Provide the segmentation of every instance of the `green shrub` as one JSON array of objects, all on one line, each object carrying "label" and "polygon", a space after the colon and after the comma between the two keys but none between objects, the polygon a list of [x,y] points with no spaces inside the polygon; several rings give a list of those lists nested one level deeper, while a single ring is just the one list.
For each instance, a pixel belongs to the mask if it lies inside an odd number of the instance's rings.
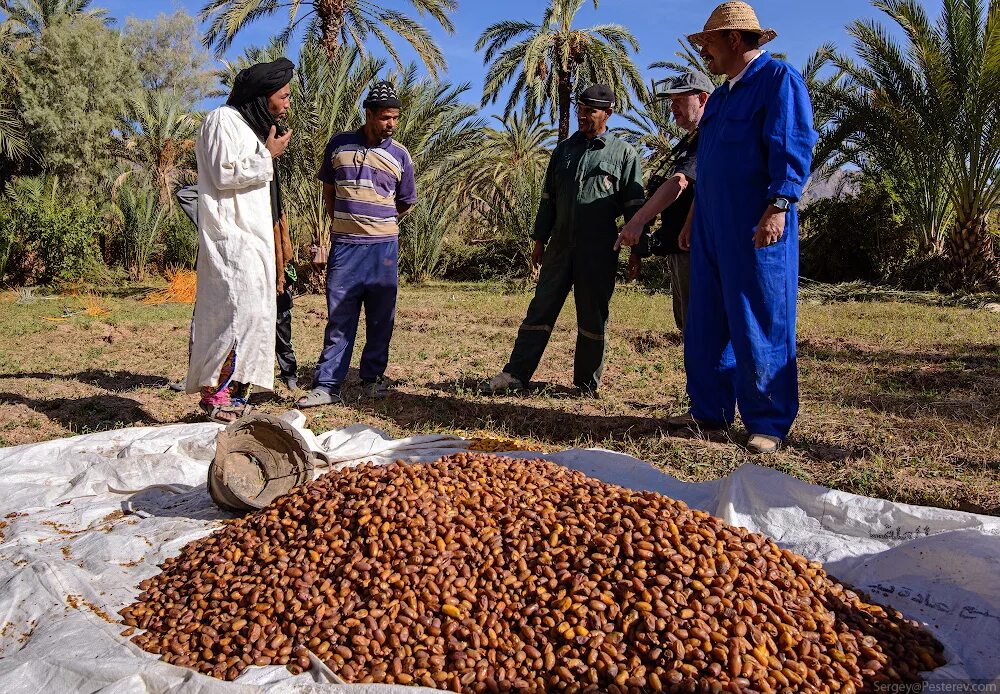
[{"label": "green shrub", "polygon": [[445,235],[449,230],[456,230],[460,221],[456,203],[450,191],[438,189],[418,201],[408,215],[402,220],[400,234],[400,273],[411,281],[421,281],[441,275],[445,267],[442,262],[445,257],[442,252]]},{"label": "green shrub", "polygon": [[116,224],[116,239],[122,264],[134,280],[144,280],[147,267],[160,239],[161,232],[168,214],[167,208],[159,206],[158,191],[141,180],[130,177],[125,179],[114,194],[112,203]]},{"label": "green shrub", "polygon": [[6,271],[16,282],[42,284],[98,281],[106,275],[97,240],[105,226],[99,207],[91,200],[66,194],[56,179],[27,178],[19,180],[8,186],[5,212],[0,222],[0,256]]},{"label": "green shrub", "polygon": [[899,277],[906,267],[919,256],[918,242],[905,223],[905,215],[886,190],[868,179],[863,179],[860,188],[856,193],[814,201],[803,209],[801,215],[801,247],[800,276],[819,281],[831,283],[861,281],[877,284]]},{"label": "green shrub", "polygon": [[197,229],[180,209],[176,209],[165,221],[163,233],[163,259],[165,267],[173,266],[194,269],[198,253],[198,236]]}]

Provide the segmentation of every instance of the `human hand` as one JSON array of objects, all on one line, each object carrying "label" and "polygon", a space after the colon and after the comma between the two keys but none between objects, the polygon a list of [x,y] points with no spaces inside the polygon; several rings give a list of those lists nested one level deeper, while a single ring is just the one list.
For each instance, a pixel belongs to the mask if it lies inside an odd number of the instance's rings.
[{"label": "human hand", "polygon": [[614,249],[617,253],[623,246],[628,247],[633,247],[638,244],[643,230],[643,226],[639,224],[633,216],[623,227],[615,244]]},{"label": "human hand", "polygon": [[531,266],[532,272],[536,272],[541,265],[545,247],[542,242],[536,240],[531,255]]},{"label": "human hand", "polygon": [[691,236],[692,226],[689,220],[683,227],[678,238],[678,246],[681,251],[690,251],[691,245]]},{"label": "human hand", "polygon": [[640,256],[632,252],[629,257],[627,273],[627,281],[635,281],[640,277],[641,271],[641,264],[642,260]]},{"label": "human hand", "polygon": [[754,243],[755,249],[760,249],[774,244],[781,240],[784,233],[786,221],[786,215],[785,211],[769,206],[762,217],[754,235]]},{"label": "human hand", "polygon": [[287,148],[293,131],[289,128],[284,135],[276,138],[276,127],[272,125],[267,139],[264,145],[270,153],[272,157],[276,158],[282,155]]}]

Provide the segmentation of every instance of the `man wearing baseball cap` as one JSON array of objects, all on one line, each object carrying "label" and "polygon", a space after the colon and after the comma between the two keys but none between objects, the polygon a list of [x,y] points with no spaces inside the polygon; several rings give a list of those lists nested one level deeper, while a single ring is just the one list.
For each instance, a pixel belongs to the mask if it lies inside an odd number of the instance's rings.
[{"label": "man wearing baseball cap", "polygon": [[556,321],[571,288],[574,292],[577,318],[577,337],[574,367],[574,384],[583,395],[596,395],[604,363],[605,333],[618,265],[617,219],[624,215],[627,221],[644,202],[640,157],[633,147],[607,130],[607,122],[615,106],[614,92],[606,85],[592,85],[579,96],[577,103],[578,132],[556,146],[548,166],[534,230],[533,266],[541,265],[536,292],[520,328],[508,365],[481,388],[485,394],[498,394],[526,387],[540,362]]},{"label": "man wearing baseball cap", "polygon": [[682,232],[681,245],[691,242],[691,294],[685,336],[685,362],[691,406],[689,414],[671,420],[671,424],[699,429],[722,429],[733,423],[737,406],[749,434],[748,449],[756,453],[776,453],[786,437],[799,410],[795,336],[798,269],[798,224],[796,204],[808,179],[816,136],[808,91],[800,73],[759,48],[777,36],[773,30],[762,28],[752,8],[744,2],[726,2],[714,10],[702,32],[690,36],[711,73],[729,78],[710,97],[699,127],[698,184],[690,233]]},{"label": "man wearing baseball cap", "polygon": [[[687,133],[672,150],[665,174],[651,175],[649,184],[650,194],[649,200],[625,225],[619,236],[618,244],[632,247],[629,264],[629,279],[639,276],[642,258],[651,255],[666,256],[669,267],[674,316],[677,327],[683,332],[686,319],[690,278],[690,253],[679,246],[679,237],[694,202],[699,123],[714,85],[708,77],[700,72],[686,72],[668,82],[664,89],[655,95],[660,98],[669,98],[671,112],[676,123]],[[655,219],[658,214],[661,218],[661,225],[653,236],[644,232]]]}]

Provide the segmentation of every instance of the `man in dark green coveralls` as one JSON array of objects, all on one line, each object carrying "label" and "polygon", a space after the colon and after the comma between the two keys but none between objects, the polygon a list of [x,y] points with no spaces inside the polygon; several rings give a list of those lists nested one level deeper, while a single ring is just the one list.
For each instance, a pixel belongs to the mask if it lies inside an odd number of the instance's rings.
[{"label": "man in dark green coveralls", "polygon": [[570,289],[574,290],[577,319],[577,338],[573,382],[584,395],[596,395],[604,363],[605,333],[618,265],[617,238],[617,218],[629,219],[644,203],[640,156],[632,146],[607,131],[607,122],[615,107],[613,91],[605,85],[593,85],[582,93],[577,104],[578,132],[556,146],[549,163],[534,231],[533,266],[542,262],[536,292],[518,334],[508,365],[482,387],[485,394],[496,394],[525,388],[539,363]]}]

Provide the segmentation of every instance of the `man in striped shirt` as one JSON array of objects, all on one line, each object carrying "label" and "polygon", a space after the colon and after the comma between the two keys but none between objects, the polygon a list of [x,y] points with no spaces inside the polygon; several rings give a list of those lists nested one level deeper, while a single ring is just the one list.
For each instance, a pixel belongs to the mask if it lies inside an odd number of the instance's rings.
[{"label": "man in striped shirt", "polygon": [[391,138],[399,120],[402,105],[391,83],[382,81],[375,84],[364,102],[366,121],[361,130],[337,134],[329,142],[318,177],[322,183],[326,210],[332,220],[331,246],[326,276],[328,319],[323,350],[317,366],[312,390],[296,404],[301,408],[341,402],[341,387],[348,373],[362,307],[366,317],[366,343],[361,357],[360,370],[363,394],[378,398],[387,394],[386,370],[393,327],[398,284],[398,223],[416,201],[413,161],[406,148]]}]

